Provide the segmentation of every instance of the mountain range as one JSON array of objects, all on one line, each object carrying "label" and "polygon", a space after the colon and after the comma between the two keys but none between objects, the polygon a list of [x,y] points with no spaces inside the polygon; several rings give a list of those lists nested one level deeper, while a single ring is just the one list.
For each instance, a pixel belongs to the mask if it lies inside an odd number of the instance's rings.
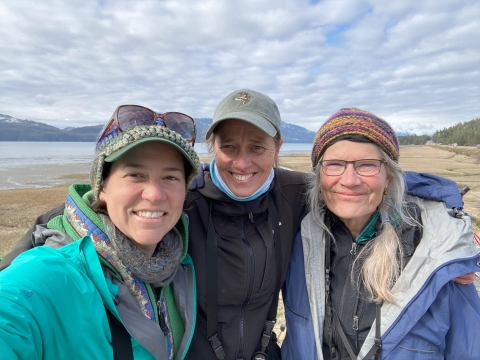
[{"label": "mountain range", "polygon": [[[83,127],[70,127],[62,129],[40,122],[29,120],[22,120],[6,115],[0,114],[0,141],[48,141],[71,142],[95,142],[98,135],[104,125],[87,126]],[[284,122],[281,123],[281,132],[285,142],[290,143],[312,143],[316,133],[299,126]],[[212,122],[212,118],[195,118],[197,129],[197,140],[203,139],[209,126]]]},{"label": "mountain range", "polygon": [[[80,127],[69,127],[62,129],[40,122],[29,120],[22,120],[6,115],[0,114],[0,141],[48,141],[71,142],[95,142],[97,137],[104,125],[99,125]],[[282,137],[286,143],[311,143],[315,137],[316,133],[300,126],[288,123],[282,121],[281,128]],[[402,126],[395,126],[397,136],[422,135],[432,135],[437,131],[432,126],[418,125],[408,127]],[[212,118],[196,118],[197,130],[197,140],[203,139],[209,126],[212,122]]]}]

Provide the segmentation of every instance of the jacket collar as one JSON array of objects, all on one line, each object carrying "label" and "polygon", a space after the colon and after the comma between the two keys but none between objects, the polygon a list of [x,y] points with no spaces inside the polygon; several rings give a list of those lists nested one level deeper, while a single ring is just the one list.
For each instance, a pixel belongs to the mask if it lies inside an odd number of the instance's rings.
[{"label": "jacket collar", "polygon": [[268,191],[257,198],[253,200],[245,202],[234,201],[221,191],[213,182],[208,172],[205,176],[205,186],[202,188],[197,190],[201,195],[209,200],[214,200],[212,204],[212,211],[216,214],[227,216],[240,216],[251,213],[254,214],[258,214],[267,211],[268,205],[268,197],[276,181],[275,177]]}]

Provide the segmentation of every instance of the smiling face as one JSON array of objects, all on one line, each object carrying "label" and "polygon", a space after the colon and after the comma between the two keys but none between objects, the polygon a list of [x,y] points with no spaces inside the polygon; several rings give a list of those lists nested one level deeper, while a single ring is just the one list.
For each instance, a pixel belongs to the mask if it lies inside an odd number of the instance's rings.
[{"label": "smiling face", "polygon": [[[358,175],[352,164],[349,163],[343,174],[338,176],[327,176],[320,170],[321,193],[327,207],[331,211],[341,219],[354,236],[358,235],[382,201],[384,189],[388,186],[390,179],[386,172],[384,164],[381,165],[381,169],[379,175],[369,176],[362,176]],[[381,159],[380,153],[374,144],[368,143],[353,142],[346,140],[342,140],[330,146],[325,152],[323,156],[323,160],[337,160],[354,161],[364,159]]]},{"label": "smiling face", "polygon": [[99,195],[100,200],[104,201],[110,218],[117,228],[144,253],[152,255],[158,242],[173,228],[180,218],[186,193],[184,162],[181,153],[168,144],[157,142],[149,142],[135,147],[113,163],[109,177]]},{"label": "smiling face", "polygon": [[219,175],[235,196],[242,197],[247,197],[253,194],[262,186],[269,176],[279,152],[280,145],[277,147],[274,139],[258,128],[244,121],[238,120],[225,120],[218,125],[215,134],[214,153]]}]

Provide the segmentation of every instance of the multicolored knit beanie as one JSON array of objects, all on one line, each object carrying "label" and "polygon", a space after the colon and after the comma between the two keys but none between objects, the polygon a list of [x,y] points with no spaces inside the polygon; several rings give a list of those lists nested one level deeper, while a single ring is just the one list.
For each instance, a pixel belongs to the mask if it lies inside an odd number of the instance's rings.
[{"label": "multicolored knit beanie", "polygon": [[177,149],[185,158],[191,166],[191,170],[186,181],[188,187],[193,179],[199,172],[200,162],[198,156],[192,146],[182,137],[178,133],[163,126],[154,125],[148,126],[137,126],[122,132],[115,125],[107,134],[103,134],[104,130],[100,131],[100,137],[97,141],[96,147],[96,151],[90,174],[90,180],[95,200],[97,200],[104,180],[104,174],[103,174],[105,162],[112,162],[116,160],[133,148],[141,144],[154,141],[166,143]]},{"label": "multicolored knit beanie", "polygon": [[331,116],[320,128],[314,140],[311,158],[313,167],[315,167],[327,148],[339,139],[350,136],[360,135],[377,145],[388,154],[392,160],[398,161],[399,155],[399,146],[395,131],[386,121],[369,112],[355,108],[344,108]]}]

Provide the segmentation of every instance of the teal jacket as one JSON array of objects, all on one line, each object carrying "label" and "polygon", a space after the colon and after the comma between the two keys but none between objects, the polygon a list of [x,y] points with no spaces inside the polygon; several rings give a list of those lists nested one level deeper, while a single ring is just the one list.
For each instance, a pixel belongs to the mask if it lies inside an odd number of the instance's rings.
[{"label": "teal jacket", "polygon": [[[22,254],[6,269],[0,273],[0,358],[5,359],[113,359],[111,336],[105,306],[123,323],[130,335],[135,359],[169,359],[168,353],[174,353],[174,359],[184,359],[191,341],[196,317],[196,296],[194,267],[187,251],[188,225],[184,214],[176,227],[184,238],[184,253],[181,265],[172,283],[161,290],[159,298],[163,303],[162,311],[169,320],[169,331],[166,336],[158,324],[158,308],[153,321],[144,316],[138,307],[125,284],[118,276],[115,270],[97,255],[90,235],[57,249],[47,246],[39,246]],[[77,213],[89,220],[89,234],[95,236],[104,229],[96,214],[88,211],[88,185],[72,185],[66,205],[76,207]],[[47,230],[49,236],[60,238],[64,235],[73,238],[72,228],[65,215],[48,223],[49,229],[55,228],[63,231]],[[150,284],[144,284],[154,304],[156,304],[154,290]],[[173,341],[173,349],[169,348],[168,335]]]}]

